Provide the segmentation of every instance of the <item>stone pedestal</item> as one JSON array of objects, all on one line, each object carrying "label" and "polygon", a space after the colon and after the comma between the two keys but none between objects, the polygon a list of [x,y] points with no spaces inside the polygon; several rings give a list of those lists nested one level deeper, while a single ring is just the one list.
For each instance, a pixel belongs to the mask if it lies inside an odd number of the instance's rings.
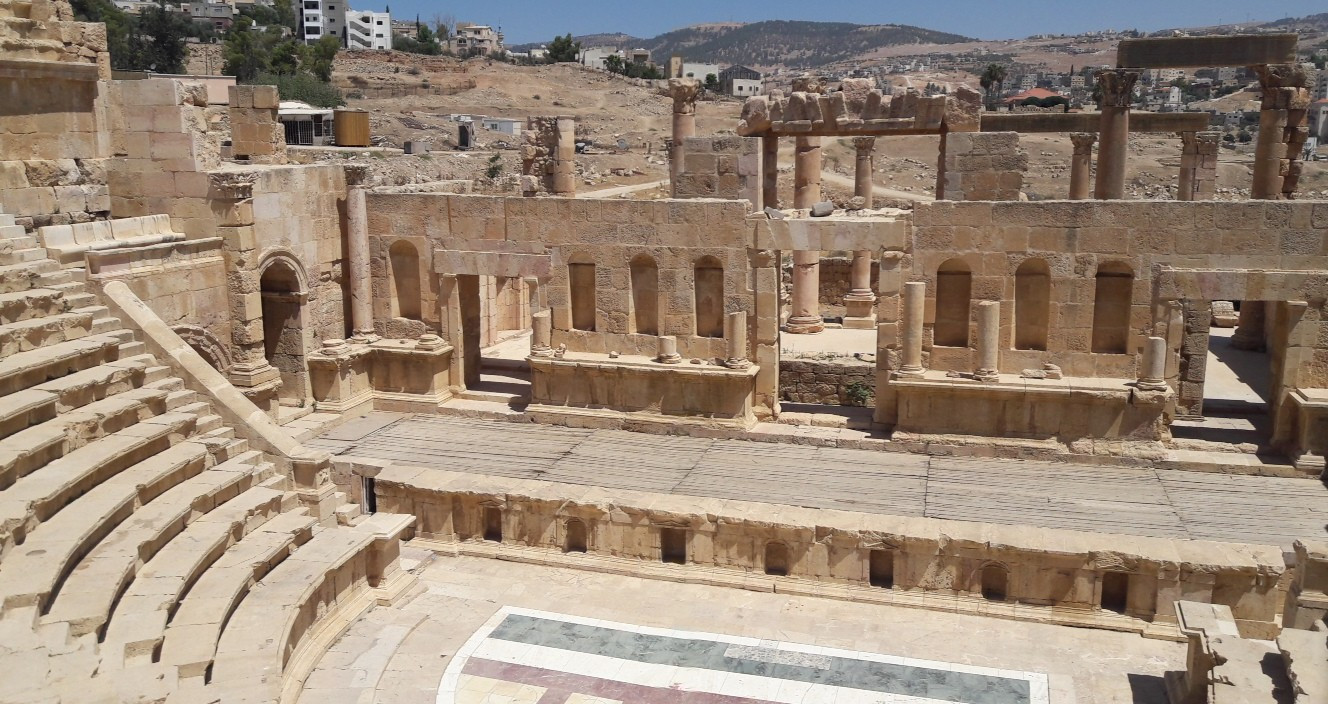
[{"label": "stone pedestal", "polygon": [[1096,199],[1121,199],[1124,195],[1125,171],[1128,152],[1129,114],[1133,99],[1133,89],[1140,75],[1138,71],[1119,69],[1098,71],[1096,79],[1102,95],[1099,135],[1100,141],[1097,168],[1097,177],[1094,194]]},{"label": "stone pedestal", "polygon": [[343,414],[373,409],[373,387],[370,381],[370,368],[372,364],[372,348],[362,344],[349,344],[344,340],[323,340],[319,350],[307,356],[315,411]]},{"label": "stone pedestal", "polygon": [[1231,340],[1231,345],[1238,349],[1256,351],[1263,351],[1266,345],[1265,324],[1265,303],[1261,301],[1242,301],[1237,326]]},{"label": "stone pedestal", "polygon": [[819,251],[794,251],[793,256],[792,299],[791,315],[787,322],[786,331],[795,334],[809,334],[823,332],[824,324],[819,311]]},{"label": "stone pedestal", "polygon": [[672,78],[668,82],[668,90],[673,102],[672,125],[672,139],[670,153],[670,184],[675,196],[678,177],[683,172],[684,148],[684,140],[695,135],[695,102],[700,90],[700,82],[694,79]]},{"label": "stone pedestal", "polygon": [[901,365],[896,375],[902,377],[921,377],[924,371],[923,362],[923,330],[925,322],[926,288],[924,281],[905,282],[902,297],[903,304]]},{"label": "stone pedestal", "polygon": [[873,184],[872,179],[874,167],[873,153],[876,139],[875,137],[859,137],[853,139],[855,150],[855,185],[854,196],[863,198],[865,202],[863,208],[873,208]]},{"label": "stone pedestal", "polygon": [[991,383],[999,380],[1000,332],[1000,303],[996,301],[980,301],[977,306],[977,367],[974,373],[975,378],[980,381]]},{"label": "stone pedestal", "polygon": [[843,321],[843,327],[851,329],[874,329],[876,324],[875,306],[877,298],[871,287],[871,269],[872,259],[870,250],[854,251],[851,272],[851,290],[844,297],[846,311]]},{"label": "stone pedestal", "polygon": [[808,209],[821,200],[821,180],[822,160],[821,137],[797,137],[795,151],[795,189],[794,208]]},{"label": "stone pedestal", "polygon": [[1092,156],[1093,146],[1097,139],[1097,133],[1071,133],[1070,137],[1073,145],[1073,152],[1070,171],[1069,199],[1074,200],[1089,199],[1092,195]]}]

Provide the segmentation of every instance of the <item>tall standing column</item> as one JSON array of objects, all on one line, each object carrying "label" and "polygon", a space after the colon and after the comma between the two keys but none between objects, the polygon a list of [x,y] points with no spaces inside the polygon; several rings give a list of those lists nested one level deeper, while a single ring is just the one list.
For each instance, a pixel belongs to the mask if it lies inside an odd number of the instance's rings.
[{"label": "tall standing column", "polygon": [[727,314],[725,335],[726,341],[726,358],[724,362],[724,366],[735,369],[748,369],[751,365],[748,355],[747,315],[745,311],[738,311]]},{"label": "tall standing column", "polygon": [[1143,363],[1136,386],[1141,390],[1156,391],[1164,391],[1169,388],[1165,380],[1167,345],[1164,338],[1155,336],[1147,338]]},{"label": "tall standing column", "polygon": [[778,209],[780,207],[778,192],[778,166],[779,136],[765,135],[762,138],[763,153],[762,162],[763,176],[762,180],[763,202],[765,207]]},{"label": "tall standing column", "polygon": [[821,137],[797,137],[795,152],[795,208],[808,209],[821,200],[821,180],[822,160]]},{"label": "tall standing column", "polygon": [[343,168],[348,188],[346,209],[348,224],[348,257],[351,303],[352,341],[359,343],[370,343],[379,339],[374,330],[372,306],[372,294],[369,243],[367,228],[366,183],[368,176],[368,167],[364,165],[349,165]]},{"label": "tall standing column", "polygon": [[571,196],[575,194],[575,120],[571,117],[559,116],[556,121],[557,133],[557,140],[554,153],[552,188],[553,193]]},{"label": "tall standing column", "polygon": [[1265,328],[1266,314],[1264,301],[1241,301],[1237,326],[1231,340],[1231,345],[1238,349],[1256,351],[1263,351],[1266,345]]},{"label": "tall standing column", "polygon": [[1306,125],[1310,96],[1306,86],[1309,78],[1302,66],[1290,65],[1255,65],[1262,92],[1259,132],[1256,144],[1254,176],[1251,192],[1254,199],[1293,199],[1301,168],[1300,154],[1308,135]]},{"label": "tall standing column", "polygon": [[873,184],[872,179],[874,167],[873,153],[876,139],[875,137],[858,137],[853,139],[853,144],[856,152],[855,165],[855,196],[863,198],[865,202],[864,208],[873,208]]},{"label": "tall standing column", "polygon": [[1181,132],[1182,148],[1176,200],[1181,201],[1190,201],[1195,200],[1196,172],[1199,165],[1198,143],[1195,132]]},{"label": "tall standing column", "polygon": [[1134,86],[1140,75],[1138,71],[1122,69],[1109,69],[1097,72],[1096,79],[1102,95],[1099,135],[1100,140],[1094,198],[1099,199],[1121,199],[1124,194],[1125,171],[1128,151],[1129,115]]},{"label": "tall standing column", "polygon": [[843,320],[844,329],[874,329],[876,324],[875,306],[877,298],[871,286],[872,251],[868,250],[854,251],[851,267],[851,289],[844,297],[846,311]]},{"label": "tall standing column", "polygon": [[1073,149],[1070,173],[1069,199],[1074,200],[1090,199],[1092,193],[1091,179],[1093,146],[1097,139],[1097,134],[1089,132],[1070,133]]},{"label": "tall standing column", "polygon": [[1196,157],[1196,164],[1193,177],[1193,200],[1212,200],[1216,194],[1218,153],[1221,133],[1217,131],[1205,131],[1195,133]]},{"label": "tall standing column", "polygon": [[694,79],[672,78],[668,80],[668,90],[673,102],[672,127],[672,140],[670,152],[670,182],[672,191],[676,196],[676,187],[678,176],[682,173],[684,153],[683,144],[684,140],[695,135],[695,102],[700,90],[700,82]]},{"label": "tall standing column", "polygon": [[979,301],[977,315],[977,351],[978,363],[974,375],[977,380],[985,382],[994,382],[999,380],[999,365],[1000,347],[999,343],[1000,321],[1000,303],[996,301]]},{"label": "tall standing column", "polygon": [[824,323],[819,311],[819,269],[820,251],[793,251],[792,304],[791,315],[786,324],[786,331],[795,334],[821,333],[824,328]]},{"label": "tall standing column", "polygon": [[923,330],[925,322],[926,284],[920,281],[911,281],[904,284],[902,298],[903,307],[901,365],[897,372],[898,377],[915,377],[923,375]]}]

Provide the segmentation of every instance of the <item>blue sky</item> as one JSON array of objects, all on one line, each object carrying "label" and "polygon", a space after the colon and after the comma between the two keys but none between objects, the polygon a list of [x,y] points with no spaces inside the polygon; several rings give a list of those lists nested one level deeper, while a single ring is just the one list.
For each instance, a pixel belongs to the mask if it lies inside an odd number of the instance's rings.
[{"label": "blue sky", "polygon": [[[896,2],[876,0],[745,0],[741,2],[718,0],[512,0],[494,3],[453,3],[436,0],[391,0],[390,5],[394,19],[413,19],[417,12],[425,21],[437,14],[453,16],[456,20],[501,26],[509,44],[543,41],[569,31],[576,35],[620,31],[644,37],[703,22],[739,21],[750,22],[771,19],[840,21],[859,23],[902,23],[986,39],[1018,38],[1041,33],[1073,33],[1107,28],[1151,30],[1173,27],[1263,21],[1328,11],[1323,0],[1274,0],[1265,3],[1246,0],[1058,0]],[[382,8],[383,0],[362,0],[353,4],[356,9],[371,10]]]}]

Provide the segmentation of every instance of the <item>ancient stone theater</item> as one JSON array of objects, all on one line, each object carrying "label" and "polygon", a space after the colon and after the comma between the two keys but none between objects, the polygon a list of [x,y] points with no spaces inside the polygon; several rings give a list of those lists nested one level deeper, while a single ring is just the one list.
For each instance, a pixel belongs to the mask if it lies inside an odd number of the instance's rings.
[{"label": "ancient stone theater", "polygon": [[[811,76],[746,102],[721,134],[696,135],[697,84],[680,78],[658,88],[672,110],[671,199],[576,198],[575,121],[560,114],[531,118],[522,151],[525,173],[509,196],[392,192],[362,166],[290,161],[274,86],[230,86],[227,106],[211,107],[204,83],[178,79],[112,80],[104,25],[77,22],[65,0],[2,0],[0,13],[0,489],[0,702],[848,703],[1085,704],[1107,702],[1302,704],[1328,702],[1328,489],[1328,202],[1296,199],[1309,96],[1294,34],[1124,40],[1115,67],[1097,72],[1100,111],[986,112],[976,91],[888,93],[866,78],[827,84]],[[1219,150],[1206,113],[1132,111],[1131,90],[1143,70],[1195,66],[1252,66],[1263,92],[1249,200],[1214,200]],[[872,155],[917,134],[936,137],[936,198],[900,209],[873,203]],[[1179,160],[1174,200],[1124,199],[1131,133],[1171,137]],[[1070,133],[1069,190],[1052,200],[1026,198],[1021,134]],[[843,139],[856,149],[857,193],[846,205],[822,198],[822,143]],[[793,349],[850,332],[869,340],[859,355],[794,355]],[[780,144],[792,147],[792,193],[780,193]],[[1257,392],[1241,402],[1217,393],[1235,383]],[[839,315],[827,315],[827,287],[838,280]]]}]

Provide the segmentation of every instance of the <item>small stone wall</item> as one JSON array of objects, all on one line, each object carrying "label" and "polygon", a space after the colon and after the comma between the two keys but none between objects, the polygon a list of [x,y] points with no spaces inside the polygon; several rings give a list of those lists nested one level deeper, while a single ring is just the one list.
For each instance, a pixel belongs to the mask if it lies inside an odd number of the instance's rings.
[{"label": "small stone wall", "polygon": [[675,190],[675,198],[716,198],[728,200],[748,200],[756,211],[762,208],[762,156],[760,139],[729,136],[712,137],[691,137],[684,140],[683,170],[679,175]]},{"label": "small stone wall", "polygon": [[1014,132],[968,133],[956,132],[945,135],[944,150],[944,172],[941,180],[942,192],[937,195],[937,200],[990,201],[1018,201],[1023,182],[1023,174],[1027,169],[1027,155],[1019,153],[1019,134]]},{"label": "small stone wall", "polygon": [[[779,391],[781,400],[796,403],[850,406],[872,406],[875,400],[875,364],[851,358],[829,361],[786,359],[780,361]],[[855,384],[862,384],[871,394],[864,400],[854,401],[849,389]]]}]

